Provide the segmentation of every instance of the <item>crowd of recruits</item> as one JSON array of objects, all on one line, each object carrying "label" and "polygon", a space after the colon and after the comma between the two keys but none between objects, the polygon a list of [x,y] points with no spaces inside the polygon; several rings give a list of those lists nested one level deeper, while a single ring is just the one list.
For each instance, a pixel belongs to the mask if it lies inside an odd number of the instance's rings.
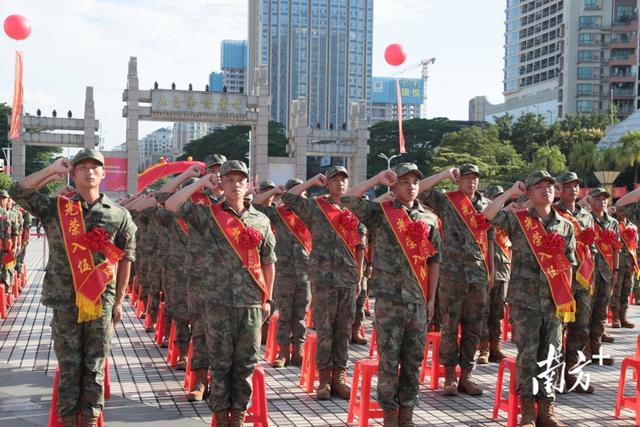
[{"label": "crowd of recruits", "polygon": [[[637,263],[625,250],[635,247],[628,239],[638,232],[624,232],[623,244],[608,242],[615,250],[613,269],[590,244],[597,265],[590,286],[576,285],[573,266],[577,266],[575,227],[564,215],[573,215],[584,229],[589,227],[588,217],[601,228],[613,231],[620,242],[618,222],[607,213],[608,192],[599,188],[588,193],[589,213],[576,203],[580,180],[570,172],[555,179],[544,171],[536,171],[501,194],[500,188],[490,191],[493,202],[478,193],[479,169],[468,163],[425,179],[415,164],[402,163],[348,190],[348,171],[338,166],[305,182],[291,181],[284,187],[264,188],[251,205],[246,197],[250,190],[248,170],[243,162],[210,155],[205,176],[193,167],[164,186],[158,194],[133,197],[122,202],[146,231],[136,234],[140,249],[152,247],[143,239],[152,237],[155,224],[167,227],[158,237],[160,248],[171,250],[179,242],[185,249],[165,258],[163,265],[152,264],[153,253],[147,254],[148,262],[135,267],[153,300],[161,285],[170,314],[176,321],[182,364],[190,332],[194,341],[194,357],[200,397],[204,391],[207,368],[212,370],[210,405],[218,425],[242,425],[251,394],[251,375],[257,364],[262,320],[275,307],[281,311],[278,364],[299,363],[299,350],[306,331],[301,303],[311,300],[314,324],[318,335],[317,366],[320,376],[317,399],[349,398],[346,374],[349,342],[353,337],[356,300],[361,291],[366,246],[372,247],[370,289],[376,300],[375,324],[379,358],[378,400],[383,409],[385,426],[412,426],[412,411],[417,401],[419,367],[423,356],[427,326],[433,318],[438,289],[442,339],[439,353],[446,372],[444,394],[481,395],[482,390],[471,377],[476,349],[480,346],[480,357],[498,361],[502,356],[495,331],[506,284],[517,354],[518,391],[522,409],[521,425],[562,425],[554,415],[554,392],[543,388],[533,395],[533,379],[539,371],[536,363],[545,357],[551,345],[561,352],[562,323],[544,275],[518,221],[519,211],[555,236],[560,236],[576,307],[575,321],[569,323],[566,361],[577,359],[577,349],[591,355],[599,352],[612,285],[616,301],[611,304],[620,326],[633,327],[626,319],[626,305]],[[22,204],[44,216],[46,211],[37,205],[33,190],[46,176],[72,171],[86,160],[94,162],[93,169],[104,166],[101,155],[81,156],[69,164],[56,163],[48,172],[17,184],[12,190]],[[307,228],[314,246],[310,253],[299,239],[277,246],[291,230],[268,221],[273,196],[280,196],[286,215],[293,213]],[[616,213],[630,230],[640,214],[640,189],[618,200]],[[225,233],[224,221],[237,225],[238,236],[247,237],[246,255],[255,244],[257,272],[245,267],[245,259]],[[489,274],[499,262],[506,275],[509,262],[495,260],[497,229],[510,239],[511,265],[510,276]],[[361,196],[379,184],[391,187],[393,194],[372,202]],[[478,239],[461,214],[459,208],[484,230],[489,240]],[[415,242],[421,249],[417,271],[408,257],[402,257]],[[305,192],[313,186],[327,187],[328,195],[317,199],[306,198]],[[455,182],[458,190],[446,193],[432,188],[448,178]],[[135,226],[129,226],[122,247],[131,249]],[[503,209],[507,201],[525,196],[529,201]],[[122,300],[121,283],[117,286],[114,316]],[[160,270],[159,278],[148,277],[154,267]],[[202,200],[203,195],[216,205],[217,211]],[[277,277],[275,264],[279,257],[282,271]],[[534,415],[534,402],[538,403],[537,420]],[[556,185],[560,201],[555,207]],[[497,315],[486,308],[499,307]],[[187,279],[187,295],[181,292]],[[454,370],[461,368],[459,381]],[[101,410],[100,389],[97,410]],[[94,378],[100,388],[102,378]],[[80,190],[74,197],[85,197]]]},{"label": "crowd of recruits", "polygon": [[33,216],[27,212],[10,198],[7,190],[0,190],[0,281],[4,286],[5,296],[11,291],[11,286],[14,281],[22,279],[24,261],[26,253],[26,248],[29,242],[30,236],[30,230],[33,220]]}]

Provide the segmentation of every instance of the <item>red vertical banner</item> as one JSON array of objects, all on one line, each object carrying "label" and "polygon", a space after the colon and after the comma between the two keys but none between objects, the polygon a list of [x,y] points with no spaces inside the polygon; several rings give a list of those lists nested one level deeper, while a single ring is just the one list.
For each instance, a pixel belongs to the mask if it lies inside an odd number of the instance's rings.
[{"label": "red vertical banner", "polygon": [[399,79],[396,80],[397,102],[397,114],[398,118],[399,138],[399,152],[402,154],[406,153],[405,141],[403,133],[403,115],[402,98]]},{"label": "red vertical banner", "polygon": [[18,139],[20,134],[20,124],[21,110],[23,98],[23,87],[22,83],[23,77],[23,53],[19,51],[16,51],[15,67],[14,94],[12,106],[11,124],[10,128],[9,139]]},{"label": "red vertical banner", "polygon": [[100,191],[122,192],[126,192],[127,184],[127,173],[128,163],[127,158],[105,157],[105,163],[104,167],[106,173],[105,177],[100,186]]}]

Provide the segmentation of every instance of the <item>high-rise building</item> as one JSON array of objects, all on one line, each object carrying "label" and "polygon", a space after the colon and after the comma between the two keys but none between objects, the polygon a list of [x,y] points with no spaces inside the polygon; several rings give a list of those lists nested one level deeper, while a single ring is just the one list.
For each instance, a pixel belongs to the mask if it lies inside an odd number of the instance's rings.
[{"label": "high-rise building", "polygon": [[[397,97],[397,86],[395,77],[372,77],[372,99],[371,122],[372,125],[382,121],[398,120]],[[402,119],[408,119],[419,118],[422,104],[423,103],[424,81],[418,78],[403,78],[399,80],[402,103]]]},{"label": "high-rise building", "polygon": [[[305,97],[309,126],[328,129],[346,126],[350,104],[362,100],[370,107],[371,97],[373,0],[249,0],[249,46],[248,69],[254,71],[259,64],[268,65],[269,81],[272,100],[271,119],[286,125],[288,121],[290,101]],[[251,71],[248,76],[250,88],[253,77]]]},{"label": "high-rise building", "polygon": [[160,128],[142,138],[139,142],[139,168],[142,170],[159,161],[161,157],[167,157],[172,158],[173,153],[172,148],[172,130],[169,128]]},{"label": "high-rise building", "polygon": [[638,0],[507,0],[503,92],[506,102],[496,105],[489,103],[484,96],[473,98],[469,104],[469,120],[491,120],[493,115],[511,114],[516,118],[525,113],[536,113],[541,115],[550,123],[569,114],[607,113],[611,103],[620,118],[624,118],[637,109],[639,105],[637,77],[638,63]]},{"label": "high-rise building", "polygon": [[221,68],[223,75],[223,89],[230,93],[239,93],[244,92],[246,83],[247,57],[247,40],[223,40],[221,43]]}]

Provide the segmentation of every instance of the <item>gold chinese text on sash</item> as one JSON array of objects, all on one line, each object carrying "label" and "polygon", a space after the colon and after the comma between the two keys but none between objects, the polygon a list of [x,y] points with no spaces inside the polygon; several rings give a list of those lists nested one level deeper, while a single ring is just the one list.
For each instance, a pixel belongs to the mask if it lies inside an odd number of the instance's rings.
[{"label": "gold chinese text on sash", "polygon": [[387,221],[394,234],[399,245],[401,247],[406,259],[410,266],[413,273],[421,288],[425,302],[428,302],[429,291],[428,290],[428,271],[426,262],[428,258],[434,255],[436,251],[428,237],[428,225],[425,224],[425,232],[417,242],[416,236],[412,236],[410,228],[419,221],[413,221],[405,210],[401,208],[394,208],[391,201],[381,203],[382,210]]},{"label": "gold chinese text on sash", "polygon": [[308,254],[311,253],[312,247],[312,237],[307,227],[295,213],[290,209],[283,205],[281,205],[276,208],[278,214],[289,230],[304,248]]},{"label": "gold chinese text on sash", "polygon": [[495,242],[496,240],[496,245],[509,260],[510,262],[512,257],[511,243],[509,238],[506,232],[499,228],[494,229],[496,233]]},{"label": "gold chinese text on sash", "polygon": [[548,233],[540,220],[530,215],[525,211],[517,211],[515,215],[532,252],[537,260],[539,266],[547,279],[558,317],[564,322],[571,322],[575,321],[576,304],[572,293],[570,280],[566,273],[566,269],[570,268],[570,264],[564,252],[564,239],[558,233]]},{"label": "gold chinese text on sash", "polygon": [[318,197],[315,200],[325,217],[347,248],[355,261],[356,257],[356,247],[361,241],[361,237],[358,229],[359,221],[353,212],[347,209],[341,209],[335,204],[328,202],[325,197]]},{"label": "gold chinese text on sash", "polygon": [[[78,323],[97,319],[102,316],[102,308],[101,297],[108,284],[112,282],[114,274],[113,265],[125,255],[123,251],[110,242],[108,233],[99,227],[87,232],[85,226],[81,203],[60,195],[57,200],[58,214],[65,248],[72,276],[76,297],[76,304],[78,308]],[[96,266],[93,259],[93,252],[100,252],[107,258]]]},{"label": "gold chinese text on sash", "polygon": [[491,273],[489,249],[488,244],[488,230],[490,227],[485,217],[477,212],[470,199],[460,191],[455,191],[451,192],[447,192],[446,195],[450,201],[455,210],[458,214],[471,233],[482,254],[488,277]]},{"label": "gold chinese text on sash", "polygon": [[620,235],[632,258],[634,270],[637,276],[639,269],[637,255],[638,244],[637,237],[637,229],[634,227],[627,226],[624,221],[620,221],[619,224]]},{"label": "gold chinese text on sash", "polygon": [[226,211],[222,208],[223,202],[210,205],[211,214],[215,222],[236,254],[240,259],[243,266],[249,273],[261,291],[264,302],[271,298],[268,291],[261,264],[259,250],[258,251],[259,242],[251,247],[243,245],[242,235],[250,230],[256,232],[258,231],[246,226],[237,216]]},{"label": "gold chinese text on sash", "polygon": [[614,251],[613,242],[615,240],[611,237],[611,233],[616,233],[612,230],[608,230],[604,229],[596,222],[594,222],[594,227],[596,234],[595,243],[597,248],[599,252],[603,257],[611,272],[613,273],[614,269]]},{"label": "gold chinese text on sash", "polygon": [[593,239],[585,236],[594,233],[593,229],[583,229],[575,217],[569,212],[554,206],[555,210],[564,218],[571,222],[574,228],[574,234],[576,238],[576,252],[580,265],[576,272],[576,281],[588,291],[591,296],[594,291],[593,284],[595,265],[592,254],[590,249]]}]

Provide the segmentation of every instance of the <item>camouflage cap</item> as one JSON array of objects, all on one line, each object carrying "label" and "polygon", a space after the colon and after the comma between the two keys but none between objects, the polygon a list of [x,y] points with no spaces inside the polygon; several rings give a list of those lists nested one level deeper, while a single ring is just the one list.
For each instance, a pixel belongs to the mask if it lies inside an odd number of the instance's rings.
[{"label": "camouflage cap", "polygon": [[221,167],[220,171],[220,175],[223,176],[229,173],[234,172],[240,172],[248,177],[249,173],[248,169],[245,163],[241,161],[237,160],[230,160],[224,162]]},{"label": "camouflage cap", "polygon": [[72,166],[76,166],[80,162],[88,159],[93,160],[103,165],[105,162],[103,154],[98,150],[91,148],[83,149],[77,153],[74,157],[72,161]]},{"label": "camouflage cap", "polygon": [[594,198],[604,194],[607,198],[612,196],[609,193],[605,188],[599,187],[590,190],[588,194],[589,197]]},{"label": "camouflage cap", "polygon": [[219,154],[211,154],[206,157],[204,161],[205,165],[205,169],[216,165],[222,165],[225,161],[226,163],[227,159],[226,156]]},{"label": "camouflage cap", "polygon": [[7,190],[0,190],[0,198],[9,198],[9,194]]},{"label": "camouflage cap", "polygon": [[489,198],[494,198],[504,193],[504,190],[502,186],[498,185],[494,185],[487,187],[485,191],[485,196]]},{"label": "camouflage cap", "polygon": [[458,168],[460,172],[460,176],[463,176],[469,174],[475,174],[479,176],[481,176],[479,169],[476,165],[468,163],[464,163],[466,164],[459,165]]},{"label": "camouflage cap", "polygon": [[290,189],[297,185],[302,184],[303,182],[302,180],[297,178],[292,178],[294,179],[290,179],[287,181],[285,186],[288,191]]},{"label": "camouflage cap", "polygon": [[398,178],[410,173],[415,173],[420,179],[424,178],[422,172],[420,171],[415,163],[405,162],[396,165],[391,169],[395,172]]},{"label": "camouflage cap", "polygon": [[543,170],[538,170],[540,171],[535,171],[529,174],[525,180],[525,187],[529,187],[534,185],[544,180],[555,184],[555,180],[548,172]]},{"label": "camouflage cap", "polygon": [[348,179],[349,175],[346,168],[342,166],[334,166],[330,168],[325,172],[325,176],[328,180],[329,179],[333,178],[335,175],[340,174],[344,174]]},{"label": "camouflage cap", "polygon": [[573,172],[567,171],[562,173],[555,178],[558,183],[560,184],[564,184],[569,182],[578,181],[580,184],[582,181],[575,172]]},{"label": "camouflage cap", "polygon": [[269,189],[275,188],[276,186],[274,182],[270,180],[264,180],[259,183],[259,190],[262,191]]}]

